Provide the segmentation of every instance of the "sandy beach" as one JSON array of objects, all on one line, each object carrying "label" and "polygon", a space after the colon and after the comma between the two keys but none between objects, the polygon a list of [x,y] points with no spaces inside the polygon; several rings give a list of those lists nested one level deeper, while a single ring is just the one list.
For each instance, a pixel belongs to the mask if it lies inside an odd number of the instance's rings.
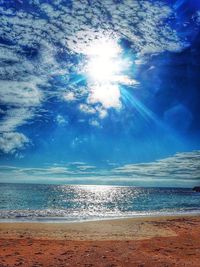
[{"label": "sandy beach", "polygon": [[68,266],[72,267],[79,266],[83,266],[87,267],[98,266],[112,267],[117,266],[163,266],[178,266],[176,267],[187,266],[195,267],[200,266],[199,258],[200,256],[200,216],[178,216],[174,217],[156,217],[125,219],[75,223],[0,223],[0,267],[11,266],[30,266],[34,267],[38,266]]}]

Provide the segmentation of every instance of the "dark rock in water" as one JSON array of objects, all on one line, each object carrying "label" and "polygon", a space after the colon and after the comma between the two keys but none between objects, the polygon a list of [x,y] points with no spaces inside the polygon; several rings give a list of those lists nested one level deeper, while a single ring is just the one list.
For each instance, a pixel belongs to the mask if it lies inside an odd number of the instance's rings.
[{"label": "dark rock in water", "polygon": [[193,191],[200,192],[200,186],[197,186],[193,188]]}]

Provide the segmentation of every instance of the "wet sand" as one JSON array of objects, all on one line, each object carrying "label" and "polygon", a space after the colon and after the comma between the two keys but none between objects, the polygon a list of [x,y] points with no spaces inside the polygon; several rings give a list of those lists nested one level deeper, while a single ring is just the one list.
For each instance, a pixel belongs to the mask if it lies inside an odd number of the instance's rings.
[{"label": "wet sand", "polygon": [[147,266],[160,267],[175,266],[179,267],[183,266],[200,267],[200,216],[180,216],[176,217],[158,217],[116,220],[92,222],[74,223],[0,223],[0,267],[9,266],[30,266],[34,267],[38,266],[68,266],[72,267],[79,266],[83,266],[87,267],[98,266],[112,267],[117,266]]}]

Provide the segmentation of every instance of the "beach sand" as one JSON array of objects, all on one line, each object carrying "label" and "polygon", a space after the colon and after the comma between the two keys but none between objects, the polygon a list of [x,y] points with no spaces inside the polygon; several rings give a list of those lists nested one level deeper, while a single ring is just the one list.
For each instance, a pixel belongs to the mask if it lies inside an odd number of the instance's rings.
[{"label": "beach sand", "polygon": [[53,267],[60,266],[68,266],[72,267],[81,266],[88,267],[97,266],[101,267],[128,266],[147,266],[160,267],[175,266],[179,267],[183,266],[200,267],[200,216],[177,216],[175,217],[156,217],[125,219],[75,223],[0,223],[0,266],[28,266],[36,267],[43,266]]}]

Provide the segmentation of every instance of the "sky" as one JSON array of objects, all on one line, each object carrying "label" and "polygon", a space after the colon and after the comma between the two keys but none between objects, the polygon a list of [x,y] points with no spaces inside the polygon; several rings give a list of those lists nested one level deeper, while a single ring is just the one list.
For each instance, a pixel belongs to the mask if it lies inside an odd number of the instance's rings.
[{"label": "sky", "polygon": [[191,187],[200,184],[200,21],[200,2],[192,0],[165,0],[161,1],[149,0],[106,0],[102,1],[82,0],[0,0],[0,178],[0,182],[53,183],[80,184],[104,184],[146,186],[166,186]]}]

